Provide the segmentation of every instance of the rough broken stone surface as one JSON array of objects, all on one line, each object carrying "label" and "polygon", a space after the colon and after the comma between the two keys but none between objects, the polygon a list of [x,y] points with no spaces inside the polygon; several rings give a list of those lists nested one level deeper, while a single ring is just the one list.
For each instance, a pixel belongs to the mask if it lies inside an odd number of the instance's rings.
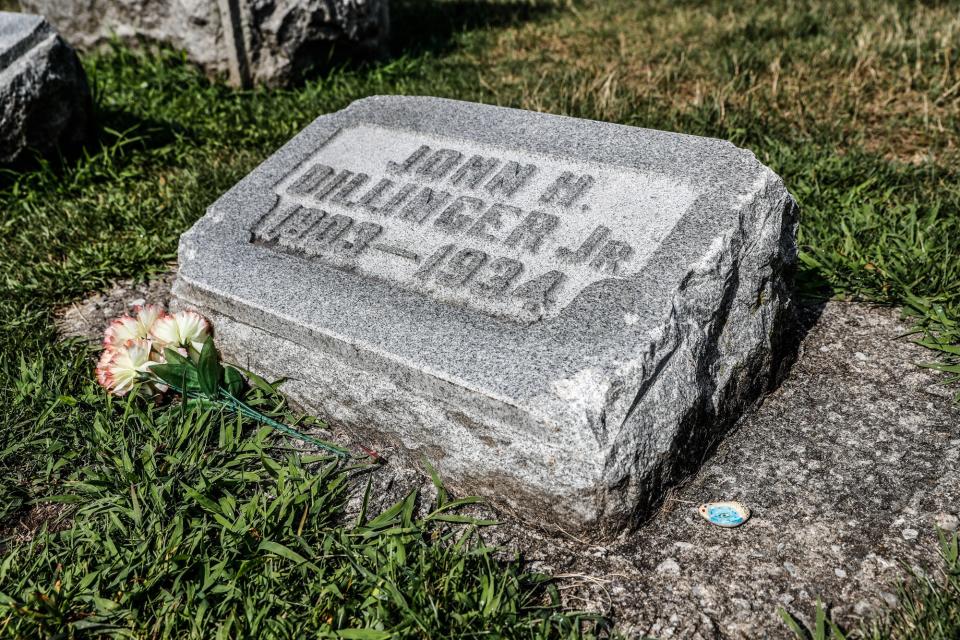
[{"label": "rough broken stone surface", "polygon": [[68,153],[87,140],[91,123],[91,99],[84,72],[74,51],[42,16],[0,11],[0,165],[14,165],[26,161],[35,153],[48,156],[58,149]]},{"label": "rough broken stone surface", "polygon": [[361,436],[387,438],[410,464],[429,458],[453,488],[484,495],[527,520],[610,536],[657,502],[665,489],[694,465],[730,422],[775,380],[795,253],[796,207],[780,179],[748,152],[723,141],[434,98],[374,97],[318,119],[210,207],[205,217],[181,237],[175,297],[212,319],[222,352],[261,374],[290,379],[284,391],[306,409]]},{"label": "rough broken stone surface", "polygon": [[129,43],[147,42],[165,44],[184,51],[190,59],[212,74],[228,74],[235,84],[257,83],[274,86],[287,84],[298,79],[306,72],[327,62],[331,51],[348,55],[368,55],[377,53],[385,47],[389,27],[388,0],[223,0],[211,1],[179,0],[20,0],[24,9],[45,15],[77,46],[86,49],[103,45],[116,36]]},{"label": "rough broken stone surface", "polygon": [[[481,531],[486,540],[522,551],[533,567],[559,577],[559,587],[568,606],[610,614],[626,637],[714,639],[793,638],[776,613],[781,606],[811,622],[815,599],[822,598],[839,624],[850,627],[896,603],[897,583],[916,567],[935,577],[942,571],[935,526],[955,533],[960,519],[960,406],[951,401],[958,389],[943,386],[944,376],[914,364],[930,360],[932,354],[901,337],[908,331],[895,310],[854,303],[829,302],[802,306],[797,338],[801,350],[785,381],[739,423],[693,478],[679,487],[650,521],[602,546],[565,534],[560,526],[540,533],[505,516],[501,525]],[[109,320],[144,302],[167,303],[172,276],[146,284],[124,284],[60,310],[61,333],[98,342]],[[373,474],[370,513],[381,511],[419,486],[429,492],[430,480],[391,462]],[[738,498],[753,510],[753,519],[736,530],[708,526],[695,512],[701,501]],[[353,503],[359,504],[367,486],[365,477],[352,486]],[[362,443],[376,448],[386,444],[374,440]],[[331,436],[345,443],[346,433]]]}]

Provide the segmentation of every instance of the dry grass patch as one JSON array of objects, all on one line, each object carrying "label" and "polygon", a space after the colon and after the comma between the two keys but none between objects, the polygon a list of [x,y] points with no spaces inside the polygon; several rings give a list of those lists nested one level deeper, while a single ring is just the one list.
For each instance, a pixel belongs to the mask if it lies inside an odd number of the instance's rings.
[{"label": "dry grass patch", "polygon": [[703,7],[663,2],[626,7],[604,0],[568,6],[556,20],[531,22],[491,34],[491,45],[483,50],[481,81],[499,100],[538,110],[560,106],[571,115],[589,114],[600,119],[636,123],[636,114],[650,108],[680,113],[705,109],[713,112],[713,126],[725,126],[731,114],[749,115],[749,123],[777,122],[811,138],[826,133],[839,151],[858,146],[903,161],[946,161],[960,149],[960,11],[957,6],[816,1],[778,6],[749,2],[708,4]]}]

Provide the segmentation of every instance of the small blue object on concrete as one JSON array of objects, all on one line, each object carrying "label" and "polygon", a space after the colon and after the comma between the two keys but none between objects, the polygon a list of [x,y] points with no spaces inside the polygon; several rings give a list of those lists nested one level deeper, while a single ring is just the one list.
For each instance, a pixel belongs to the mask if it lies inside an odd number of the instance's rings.
[{"label": "small blue object on concrete", "polygon": [[702,504],[698,510],[701,516],[709,522],[717,526],[730,528],[739,526],[748,520],[750,516],[750,510],[738,502],[715,502]]}]

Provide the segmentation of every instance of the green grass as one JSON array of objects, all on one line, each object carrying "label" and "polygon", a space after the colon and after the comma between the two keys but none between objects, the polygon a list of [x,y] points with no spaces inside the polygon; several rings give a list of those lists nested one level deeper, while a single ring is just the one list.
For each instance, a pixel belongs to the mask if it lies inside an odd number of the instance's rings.
[{"label": "green grass", "polygon": [[[41,535],[9,549],[0,563],[0,633],[14,637],[70,636],[96,632],[143,637],[301,637],[305,629],[318,637],[371,638],[460,636],[482,629],[502,636],[532,638],[575,637],[593,619],[556,610],[557,591],[541,576],[525,572],[516,560],[500,560],[477,538],[476,526],[485,524],[456,514],[456,508],[470,500],[450,501],[442,489],[424,517],[415,516],[418,497],[415,493],[381,514],[360,513],[353,522],[344,523],[343,501],[348,482],[363,482],[364,468],[346,469],[337,459],[301,453],[232,417],[206,410],[162,410],[135,398],[111,401],[89,382],[83,352],[55,367],[36,360],[7,373],[16,383],[12,412],[28,420],[41,415],[28,440],[13,446],[43,454],[43,461],[27,481],[50,502],[71,504],[73,525],[55,535]],[[277,400],[256,390],[249,401],[266,410]]]},{"label": "green grass", "polygon": [[[459,0],[395,3],[395,55],[386,62],[337,70],[293,90],[236,92],[205,78],[173,52],[144,57],[122,49],[83,58],[95,93],[100,135],[85,157],[0,177],[0,506],[0,521],[14,521],[58,495],[68,509],[29,542],[8,541],[0,559],[0,635],[80,635],[85,624],[125,630],[137,637],[259,633],[283,635],[360,626],[423,638],[442,629],[499,629],[503,636],[569,636],[593,622],[549,608],[549,585],[482,545],[469,524],[414,520],[403,506],[387,525],[340,523],[343,471],[295,455],[249,425],[215,414],[187,413],[110,400],[93,385],[90,353],[82,346],[55,344],[53,308],[125,277],[145,278],[169,267],[178,239],[210,202],[316,117],[366,95],[388,93],[438,95],[725,138],[748,148],[781,175],[802,206],[800,286],[806,295],[839,295],[905,307],[936,365],[960,376],[960,64],[960,7],[955,3],[811,1],[775,6],[753,0],[693,2],[599,0],[587,3]],[[930,610],[936,596],[955,608],[959,596],[942,585],[917,589],[900,611]],[[909,625],[893,616],[889,636],[911,638]],[[408,587],[393,590],[388,576]]]}]

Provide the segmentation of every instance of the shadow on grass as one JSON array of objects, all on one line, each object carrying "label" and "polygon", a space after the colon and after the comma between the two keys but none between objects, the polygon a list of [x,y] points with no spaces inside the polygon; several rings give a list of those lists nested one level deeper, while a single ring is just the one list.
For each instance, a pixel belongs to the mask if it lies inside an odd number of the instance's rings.
[{"label": "shadow on grass", "polygon": [[426,52],[436,54],[448,52],[455,46],[457,36],[465,32],[487,28],[504,27],[545,17],[558,11],[561,6],[558,2],[549,1],[509,0],[402,0],[391,6],[391,56]]},{"label": "shadow on grass", "polygon": [[167,147],[189,132],[179,124],[143,118],[123,109],[109,108],[105,110],[98,103],[95,107],[94,122],[88,140],[81,148],[59,149],[46,158],[37,153],[15,165],[0,168],[0,191],[5,190],[19,180],[53,180],[63,183],[70,172],[79,172],[89,179],[112,179],[127,168],[137,153]]},{"label": "shadow on grass", "polygon": [[156,149],[173,144],[178,138],[189,137],[189,132],[188,128],[179,123],[146,118],[120,108],[105,108],[99,103],[96,111],[97,129],[96,139],[92,146],[91,152],[106,148],[115,143],[119,134],[123,133],[126,137],[135,137],[138,141],[140,147],[145,150]]},{"label": "shadow on grass", "polygon": [[312,79],[340,70],[356,71],[375,68],[401,58],[418,56],[424,54],[441,55],[456,49],[458,36],[476,30],[505,27],[546,17],[559,11],[562,5],[556,0],[402,0],[390,6],[390,35],[388,45],[385,50],[376,51],[366,47],[355,47],[344,44],[317,42],[302,57],[306,62],[292,72],[292,86],[297,87]]}]

